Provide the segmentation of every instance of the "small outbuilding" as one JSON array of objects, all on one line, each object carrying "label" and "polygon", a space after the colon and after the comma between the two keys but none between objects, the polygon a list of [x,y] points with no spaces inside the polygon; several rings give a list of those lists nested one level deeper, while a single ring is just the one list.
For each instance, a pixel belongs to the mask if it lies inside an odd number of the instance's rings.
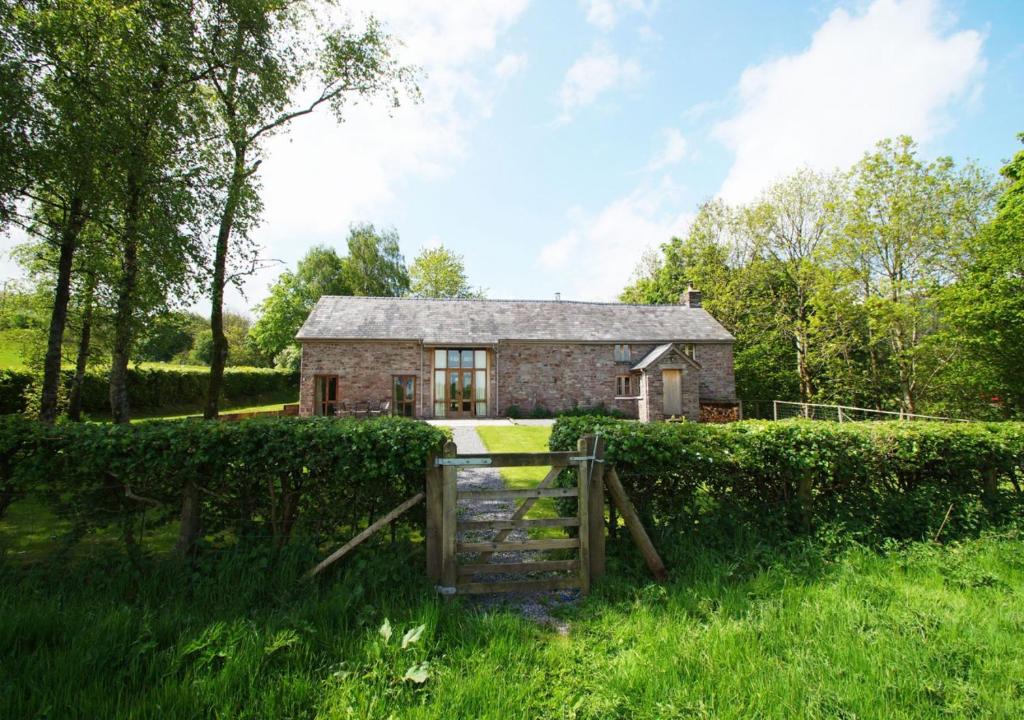
[{"label": "small outbuilding", "polygon": [[296,336],[302,347],[300,410],[302,416],[388,413],[420,418],[492,418],[542,409],[552,412],[578,407],[605,406],[644,421],[668,419],[740,419],[733,369],[733,336],[701,306],[699,291],[689,290],[677,305],[642,305],[564,301],[419,299],[415,298],[323,296]]}]

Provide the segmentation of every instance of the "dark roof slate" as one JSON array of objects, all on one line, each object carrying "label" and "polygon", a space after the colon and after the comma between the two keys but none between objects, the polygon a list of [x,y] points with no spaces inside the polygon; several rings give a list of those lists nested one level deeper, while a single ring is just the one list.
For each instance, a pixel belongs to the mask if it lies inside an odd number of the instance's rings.
[{"label": "dark roof slate", "polygon": [[684,362],[699,368],[701,367],[700,363],[679,350],[674,343],[667,343],[657,347],[652,350],[631,368],[632,371],[642,371],[659,361],[664,357],[671,354]]},{"label": "dark roof slate", "polygon": [[491,344],[504,340],[602,342],[733,342],[733,337],[704,309],[673,305],[639,305],[566,301],[506,300],[454,300],[378,297],[322,296],[296,335],[296,340],[418,340],[428,344]]}]

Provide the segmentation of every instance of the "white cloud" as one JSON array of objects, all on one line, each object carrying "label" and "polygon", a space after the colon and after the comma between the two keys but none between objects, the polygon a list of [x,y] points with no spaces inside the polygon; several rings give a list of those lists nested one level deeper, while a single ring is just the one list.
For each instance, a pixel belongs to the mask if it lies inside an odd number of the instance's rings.
[{"label": "white cloud", "polygon": [[649,18],[653,15],[659,4],[659,0],[582,0],[581,4],[585,6],[587,22],[604,32],[609,32],[615,28],[623,11],[639,13]]},{"label": "white cloud", "polygon": [[638,62],[632,59],[622,59],[615,53],[599,46],[576,60],[567,72],[562,84],[559,95],[562,112],[557,121],[560,125],[570,121],[575,110],[592,103],[602,94],[615,89],[632,87],[642,78],[642,70]]},{"label": "white cloud", "polygon": [[[526,61],[505,56],[495,67],[489,60],[502,35],[524,11],[528,0],[495,3],[485,0],[438,3],[431,0],[412,0],[400,3],[381,3],[374,0],[356,0],[345,5],[355,18],[372,11],[402,44],[398,52],[401,61],[421,67],[425,76],[421,83],[423,103],[407,103],[394,111],[380,102],[352,105],[339,126],[327,111],[294,122],[290,133],[273,139],[260,174],[263,181],[264,223],[253,235],[265,249],[264,256],[280,259],[291,265],[314,243],[342,244],[350,223],[367,220],[387,224],[388,219],[375,214],[395,197],[404,180],[446,176],[464,155],[466,133],[489,113],[499,88],[487,74]],[[247,281],[247,301],[234,296],[230,300],[237,305],[257,301],[266,294],[266,286],[283,268],[279,264]],[[422,239],[408,238],[411,250],[422,243]]]},{"label": "white cloud", "polygon": [[666,128],[662,132],[664,143],[662,147],[647,165],[647,171],[657,171],[679,163],[687,154],[688,146],[687,142],[681,131],[675,128]]},{"label": "white cloud", "polygon": [[645,252],[684,232],[692,220],[692,213],[677,213],[679,189],[666,179],[654,187],[642,187],[612,202],[595,215],[589,215],[579,208],[572,208],[568,214],[571,227],[564,235],[542,248],[537,261],[538,267],[547,272],[563,276],[569,284],[564,290],[566,299],[591,300],[614,300],[629,280],[634,269]]},{"label": "white cloud", "polygon": [[513,53],[508,53],[495,65],[494,71],[497,76],[502,79],[507,79],[516,75],[526,68],[528,62],[526,54],[521,53],[517,54]]},{"label": "white cloud", "polygon": [[614,28],[617,22],[617,16],[614,4],[611,0],[590,0],[587,9],[587,22],[595,26],[604,31],[609,31]]},{"label": "white cloud", "polygon": [[920,141],[928,141],[949,126],[946,110],[955,99],[968,98],[985,67],[982,35],[975,30],[950,31],[948,16],[935,0],[876,0],[860,15],[836,9],[814,35],[807,50],[747,68],[739,81],[740,108],[737,114],[716,126],[713,134],[735,152],[735,159],[719,194],[727,200],[740,201],[753,197],[766,185],[802,165],[823,169],[852,164],[881,138],[908,133]]}]

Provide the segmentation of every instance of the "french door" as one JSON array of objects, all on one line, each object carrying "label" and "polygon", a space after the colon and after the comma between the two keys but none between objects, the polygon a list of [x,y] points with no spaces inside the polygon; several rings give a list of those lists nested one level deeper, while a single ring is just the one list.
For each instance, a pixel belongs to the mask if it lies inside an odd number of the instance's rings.
[{"label": "french door", "polygon": [[486,350],[476,349],[437,349],[434,353],[434,416],[439,417],[459,418],[474,417],[486,417],[488,412],[487,373],[488,354]]}]

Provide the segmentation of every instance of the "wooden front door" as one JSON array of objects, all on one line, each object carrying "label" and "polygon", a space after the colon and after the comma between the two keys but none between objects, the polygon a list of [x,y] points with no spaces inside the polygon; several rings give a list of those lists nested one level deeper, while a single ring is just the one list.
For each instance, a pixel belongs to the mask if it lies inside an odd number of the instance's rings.
[{"label": "wooden front door", "polygon": [[666,417],[678,416],[682,416],[682,371],[677,369],[666,369],[662,371],[664,399],[664,405],[663,412]]},{"label": "wooden front door", "polygon": [[475,372],[471,369],[449,369],[446,391],[446,417],[469,417],[473,416],[474,381],[473,376]]}]

